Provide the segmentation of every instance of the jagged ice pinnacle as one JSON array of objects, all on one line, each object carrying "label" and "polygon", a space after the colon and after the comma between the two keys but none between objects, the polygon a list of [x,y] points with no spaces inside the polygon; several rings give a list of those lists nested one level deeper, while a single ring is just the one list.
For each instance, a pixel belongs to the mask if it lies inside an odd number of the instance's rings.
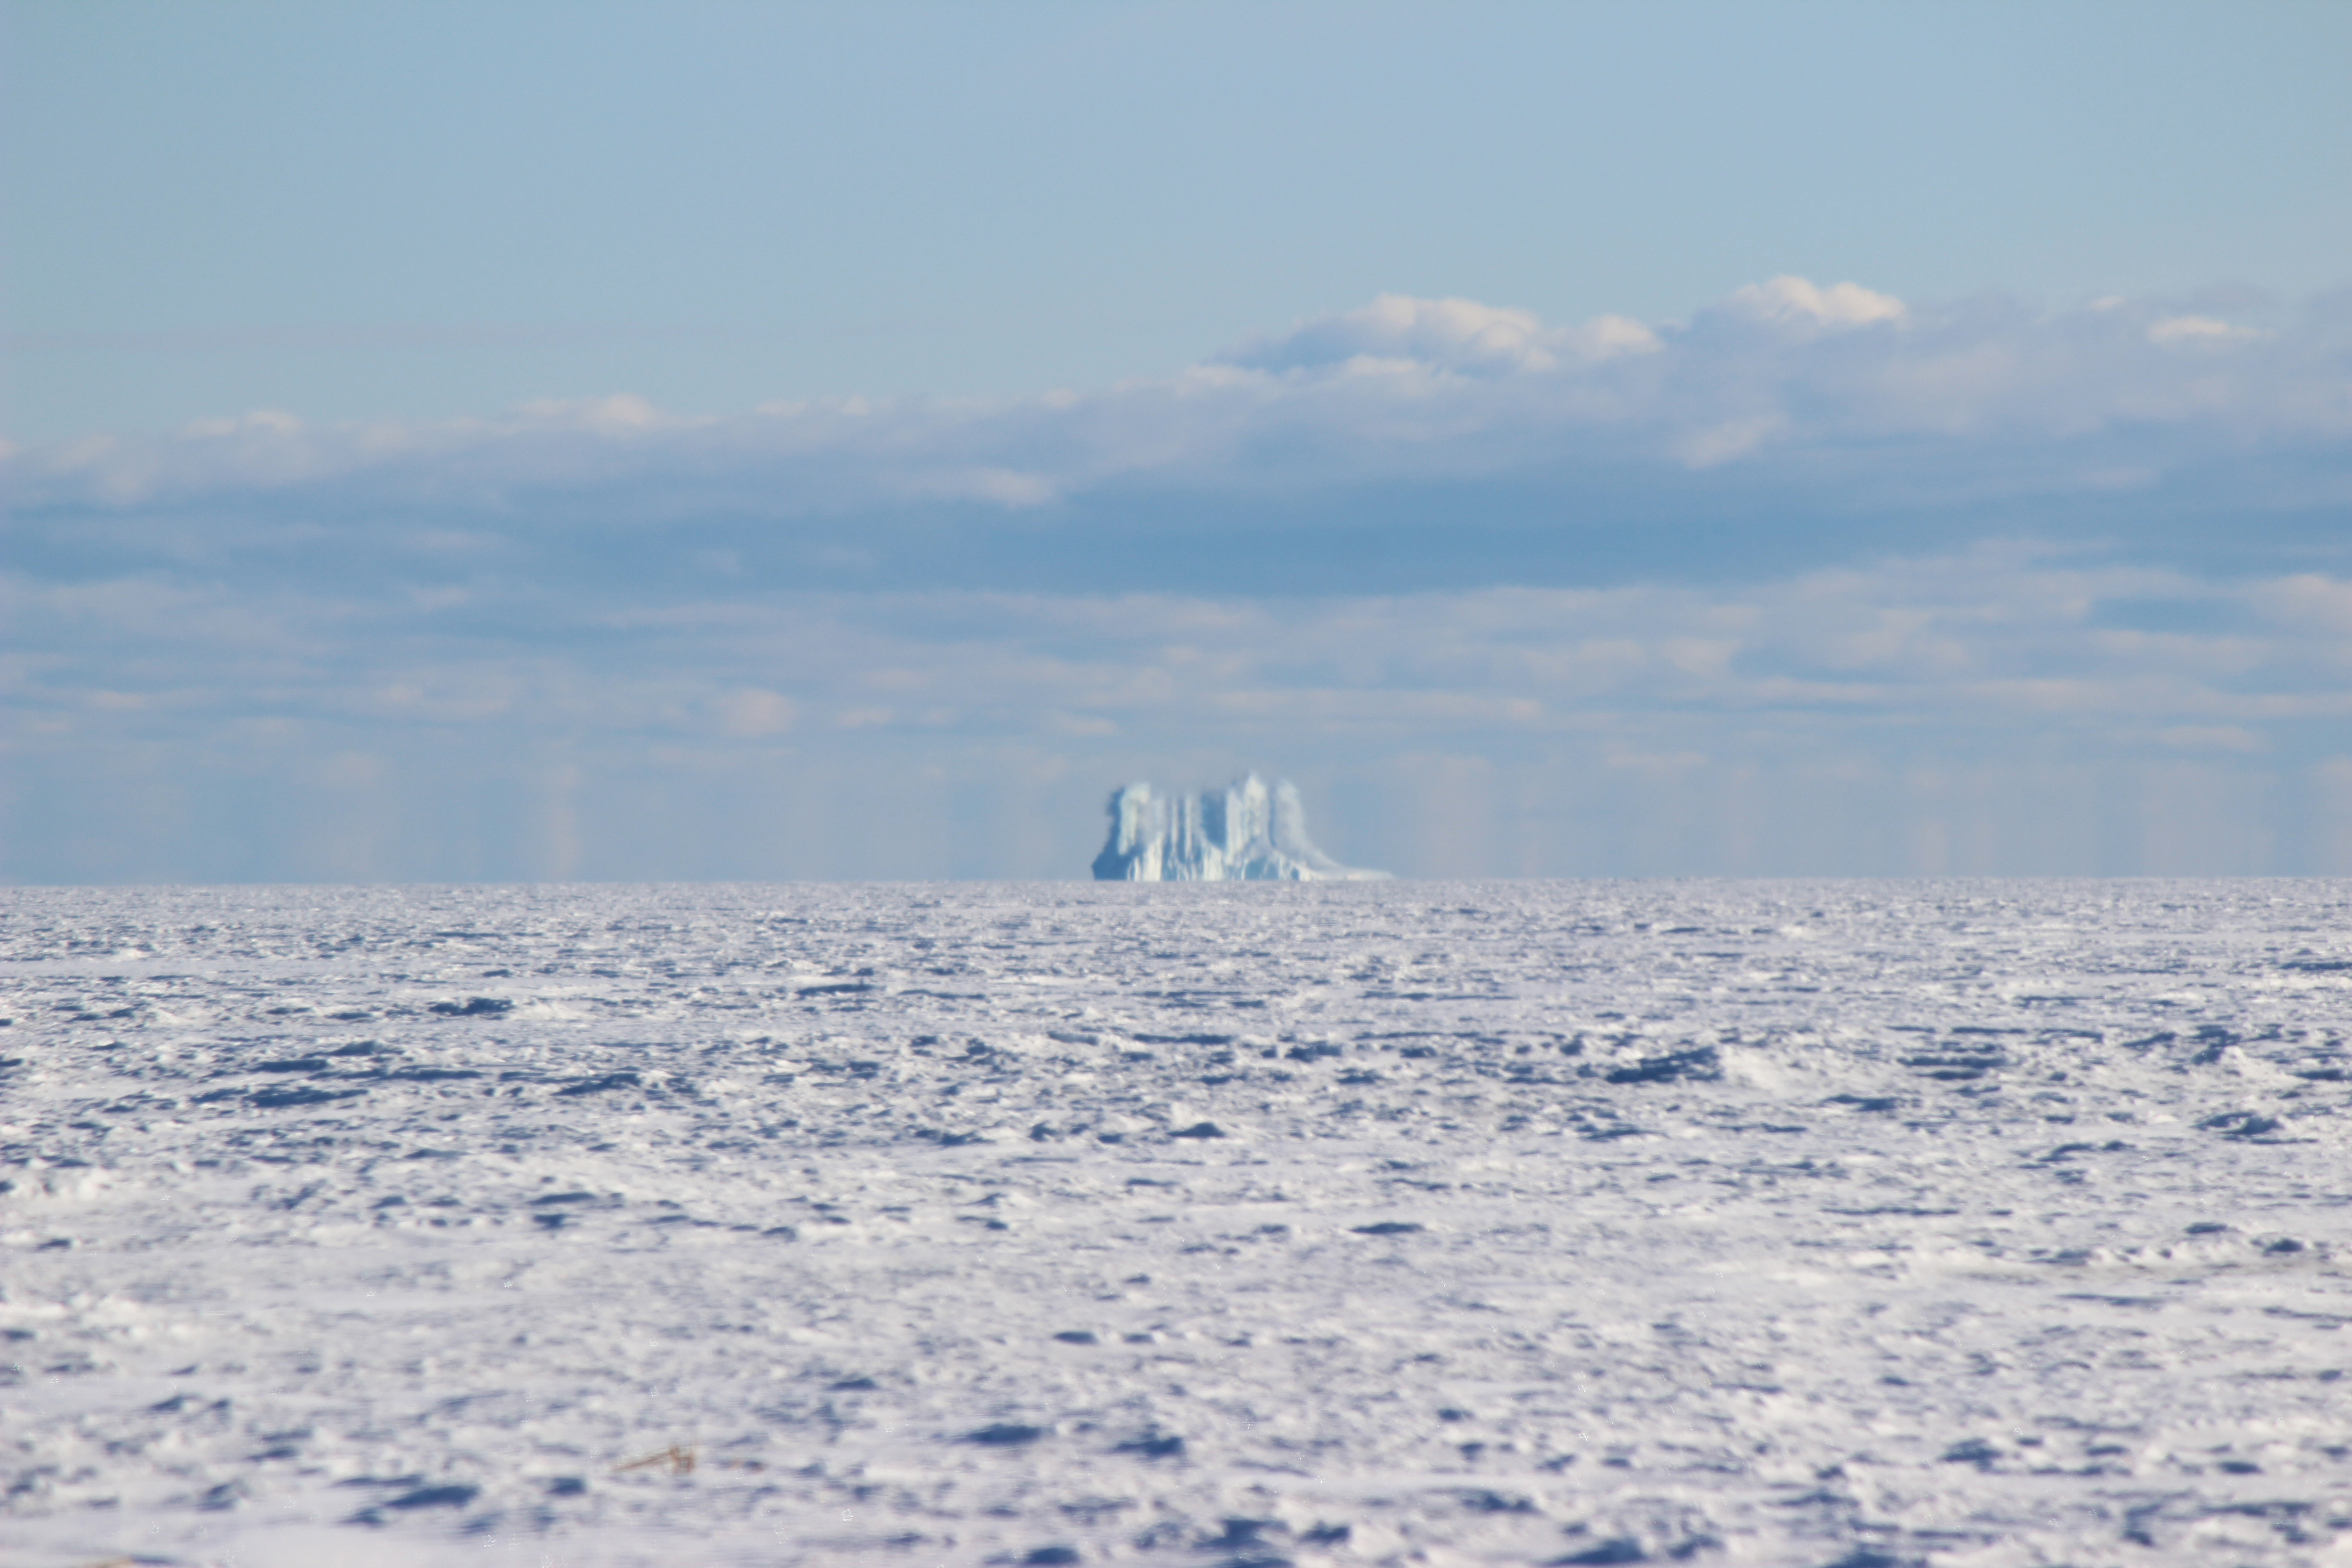
[{"label": "jagged ice pinnacle", "polygon": [[1305,833],[1303,809],[1297,789],[1286,780],[1270,788],[1254,773],[1226,788],[1172,797],[1160,795],[1149,784],[1136,783],[1116,791],[1109,802],[1110,830],[1108,843],[1093,863],[1094,877],[1103,880],[1358,880],[1384,879],[1389,873],[1343,867],[1315,847]]}]

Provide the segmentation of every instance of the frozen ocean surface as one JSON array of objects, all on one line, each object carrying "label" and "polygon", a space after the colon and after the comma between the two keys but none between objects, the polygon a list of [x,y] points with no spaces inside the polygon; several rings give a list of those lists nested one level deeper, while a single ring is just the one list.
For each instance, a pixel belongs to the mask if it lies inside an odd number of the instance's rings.
[{"label": "frozen ocean surface", "polygon": [[118,1563],[256,1565],[1710,1563],[1737,1564],[2321,1563],[2352,1561],[2352,883],[2252,881],[814,886],[9,890],[0,1039],[0,1556],[16,1568]]}]

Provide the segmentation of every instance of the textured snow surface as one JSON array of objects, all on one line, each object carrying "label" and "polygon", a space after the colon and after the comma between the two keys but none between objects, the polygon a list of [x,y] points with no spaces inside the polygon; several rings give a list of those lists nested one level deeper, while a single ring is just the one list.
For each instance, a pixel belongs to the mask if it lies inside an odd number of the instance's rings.
[{"label": "textured snow surface", "polygon": [[0,1558],[25,1568],[120,1560],[192,1564],[1750,1563],[2304,1563],[2352,1556],[2351,1211],[2352,885],[1945,882],[22,890],[7,892],[0,1055]]},{"label": "textured snow surface", "polygon": [[1286,780],[1270,788],[1255,773],[1225,788],[1171,796],[1142,782],[1117,790],[1109,801],[1110,827],[1107,842],[1092,865],[1096,879],[1150,881],[1285,880],[1383,880],[1388,873],[1344,867],[1316,847],[1306,833],[1303,805],[1295,785]]}]

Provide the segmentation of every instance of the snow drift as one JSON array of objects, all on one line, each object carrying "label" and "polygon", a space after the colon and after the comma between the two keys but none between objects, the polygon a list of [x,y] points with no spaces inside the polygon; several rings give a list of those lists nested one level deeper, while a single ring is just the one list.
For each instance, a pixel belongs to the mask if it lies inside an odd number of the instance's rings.
[{"label": "snow drift", "polygon": [[1383,879],[1388,873],[1343,867],[1313,845],[1305,832],[1303,808],[1295,786],[1285,781],[1269,787],[1255,773],[1227,787],[1181,796],[1163,796],[1147,783],[1131,784],[1115,792],[1108,806],[1111,823],[1108,840],[1092,865],[1095,878],[1103,880],[1359,880]]}]

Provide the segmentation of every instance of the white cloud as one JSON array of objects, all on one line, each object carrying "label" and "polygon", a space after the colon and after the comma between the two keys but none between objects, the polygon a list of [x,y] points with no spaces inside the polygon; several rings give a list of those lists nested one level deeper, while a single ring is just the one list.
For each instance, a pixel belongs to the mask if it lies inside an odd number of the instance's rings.
[{"label": "white cloud", "polygon": [[1823,288],[1800,277],[1783,275],[1761,284],[1746,286],[1735,291],[1729,301],[1730,308],[1769,321],[1832,327],[1855,327],[1882,321],[1898,322],[1908,313],[1903,300],[1844,281]]},{"label": "white cloud", "polygon": [[780,735],[791,730],[799,716],[798,705],[782,693],[754,688],[745,688],[724,692],[715,701],[725,734],[740,739]]},{"label": "white cloud", "polygon": [[522,405],[516,412],[520,420],[561,427],[581,429],[613,434],[707,422],[684,420],[664,414],[647,400],[635,395],[617,394],[599,398],[535,400]]},{"label": "white cloud", "polygon": [[1604,314],[1566,331],[1565,339],[1583,360],[1597,362],[1629,353],[1647,353],[1658,352],[1663,346],[1658,335],[1648,326],[1622,315]]},{"label": "white cloud", "polygon": [[1764,414],[1727,420],[1723,424],[1691,433],[1677,448],[1684,461],[1694,468],[1707,468],[1748,456],[1787,427],[1788,420],[1779,414]]},{"label": "white cloud", "polygon": [[191,439],[222,438],[257,431],[278,435],[288,435],[299,431],[302,423],[298,416],[281,410],[257,410],[240,416],[208,418],[193,421],[184,427],[183,435]]},{"label": "white cloud", "polygon": [[2224,343],[2258,338],[2263,335],[2258,330],[2236,325],[2210,317],[2193,315],[2177,315],[2161,318],[2149,324],[2146,333],[2149,341],[2160,344],[2187,343]]},{"label": "white cloud", "polygon": [[1305,322],[1284,334],[1248,344],[1226,356],[1226,363],[1253,369],[1297,373],[1374,364],[1413,366],[1464,374],[1552,372],[1566,363],[1596,363],[1625,353],[1655,352],[1661,343],[1651,329],[1622,316],[1603,316],[1573,330],[1549,329],[1528,311],[1494,307],[1462,299],[1427,300],[1386,293],[1363,309]]}]

